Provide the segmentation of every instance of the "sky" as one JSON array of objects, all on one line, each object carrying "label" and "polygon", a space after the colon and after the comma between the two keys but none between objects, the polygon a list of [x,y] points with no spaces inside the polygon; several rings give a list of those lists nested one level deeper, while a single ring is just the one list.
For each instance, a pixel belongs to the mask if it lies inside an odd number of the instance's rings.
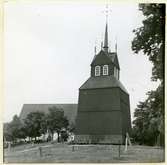
[{"label": "sky", "polygon": [[[106,3],[88,2],[74,2],[70,1],[66,2],[51,1],[31,2],[19,1],[21,2],[6,2],[4,10],[4,108],[4,113],[3,118],[4,122],[10,122],[15,114],[19,115],[21,111],[23,104],[43,104],[74,103],[78,102],[79,87],[90,77],[90,64],[95,54],[94,47],[97,46],[97,52],[99,52],[104,36],[105,25],[106,21],[104,12]],[[133,3],[108,3],[108,6],[111,11],[108,17],[109,46],[111,51],[115,51],[115,45],[117,41],[117,50],[120,66],[120,80],[128,91],[130,96],[130,102],[131,114],[132,120],[134,111],[139,101],[145,101],[147,91],[155,89],[159,85],[155,82],[151,82],[151,71],[152,65],[146,56],[141,53],[135,55],[131,49],[131,43],[134,37],[133,29],[142,26],[143,15],[138,9],[138,5]]]}]

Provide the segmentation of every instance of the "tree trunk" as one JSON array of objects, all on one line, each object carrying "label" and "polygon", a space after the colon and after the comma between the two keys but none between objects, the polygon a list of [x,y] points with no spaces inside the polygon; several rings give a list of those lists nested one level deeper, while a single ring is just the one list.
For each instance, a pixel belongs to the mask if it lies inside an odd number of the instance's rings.
[{"label": "tree trunk", "polygon": [[51,135],[51,141],[53,141],[54,132],[52,132]]},{"label": "tree trunk", "polygon": [[58,132],[57,131],[58,137],[58,144],[60,141],[60,136],[59,138],[60,133]]}]

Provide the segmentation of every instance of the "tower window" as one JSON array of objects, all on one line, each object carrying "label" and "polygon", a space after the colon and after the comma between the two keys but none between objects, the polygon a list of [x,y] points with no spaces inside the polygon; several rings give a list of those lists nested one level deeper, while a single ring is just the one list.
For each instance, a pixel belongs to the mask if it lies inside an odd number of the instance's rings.
[{"label": "tower window", "polygon": [[100,66],[96,66],[95,69],[95,76],[100,76]]},{"label": "tower window", "polygon": [[103,68],[103,75],[108,75],[108,65],[104,65]]}]

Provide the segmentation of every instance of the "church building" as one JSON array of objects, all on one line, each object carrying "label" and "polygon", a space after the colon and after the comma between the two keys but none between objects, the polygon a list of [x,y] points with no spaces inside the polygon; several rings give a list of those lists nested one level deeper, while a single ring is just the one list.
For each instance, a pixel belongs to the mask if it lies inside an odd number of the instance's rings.
[{"label": "church building", "polygon": [[120,68],[118,59],[117,52],[110,52],[108,45],[108,26],[106,22],[104,41],[104,45],[100,52],[96,54],[91,64],[91,75],[88,79],[79,89],[78,110],[76,120],[75,143],[91,143],[96,144],[100,143],[105,144],[119,144],[125,142],[126,133],[130,133],[131,128],[130,105],[129,99],[129,95],[127,91],[120,81]]}]

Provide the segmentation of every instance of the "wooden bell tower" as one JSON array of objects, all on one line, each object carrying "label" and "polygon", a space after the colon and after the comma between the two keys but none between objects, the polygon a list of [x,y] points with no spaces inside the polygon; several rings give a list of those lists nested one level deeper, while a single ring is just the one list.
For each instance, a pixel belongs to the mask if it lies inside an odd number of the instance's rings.
[{"label": "wooden bell tower", "polygon": [[106,22],[105,32],[104,45],[102,49],[94,58],[91,64],[91,75],[88,79],[79,89],[78,109],[76,121],[75,143],[95,143],[93,144],[104,143],[115,144],[124,143],[125,139],[126,133],[130,133],[131,127],[130,107],[129,96],[128,92],[119,80],[120,74],[120,68],[118,59],[117,52],[110,52],[108,49],[108,26]]}]

